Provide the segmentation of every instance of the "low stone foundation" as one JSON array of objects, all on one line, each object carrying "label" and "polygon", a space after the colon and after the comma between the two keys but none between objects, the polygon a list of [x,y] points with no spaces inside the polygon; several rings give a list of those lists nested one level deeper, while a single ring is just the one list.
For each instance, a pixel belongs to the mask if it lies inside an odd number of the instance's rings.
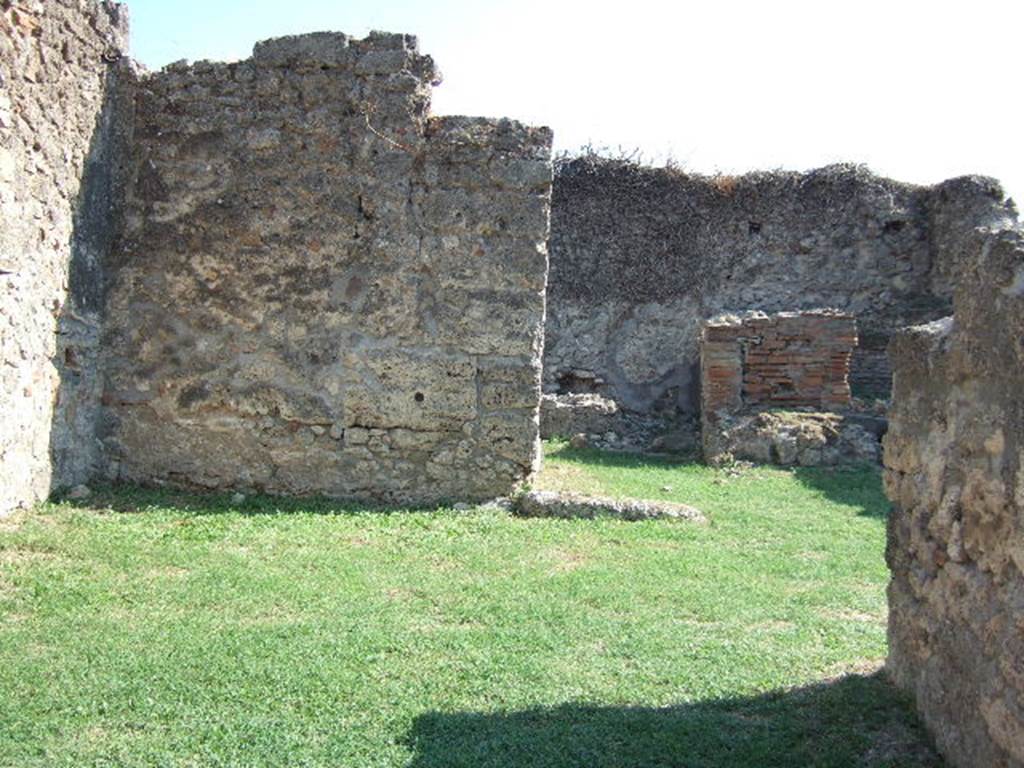
[{"label": "low stone foundation", "polygon": [[542,438],[547,439],[557,437],[569,438],[577,434],[603,434],[617,430],[619,409],[614,401],[595,394],[580,393],[567,395],[543,395],[541,399],[540,414],[540,433]]},{"label": "low stone foundation", "polygon": [[701,511],[688,505],[664,501],[632,499],[615,499],[549,491],[532,491],[516,497],[513,504],[514,511],[521,516],[530,517],[582,518],[611,517],[633,521],[653,519],[675,519],[706,524],[707,519]]},{"label": "low stone foundation", "polygon": [[698,446],[697,429],[693,420],[679,415],[672,417],[655,414],[646,414],[620,409],[616,402],[598,394],[580,393],[564,395],[546,394],[541,397],[540,432],[543,439],[558,438],[572,439],[576,444],[608,450],[635,453],[689,453]]}]

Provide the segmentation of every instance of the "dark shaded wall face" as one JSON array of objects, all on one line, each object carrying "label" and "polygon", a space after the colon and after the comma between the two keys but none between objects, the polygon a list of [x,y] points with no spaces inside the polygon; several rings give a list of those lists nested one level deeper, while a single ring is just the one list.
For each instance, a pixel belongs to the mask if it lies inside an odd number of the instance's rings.
[{"label": "dark shaded wall face", "polygon": [[895,328],[949,314],[949,290],[938,271],[931,239],[931,189],[895,183],[855,167],[835,166],[808,173],[766,173],[735,177],[701,177],[668,170],[643,168],[620,162],[584,158],[561,164],[556,173],[553,194],[544,376],[544,391],[596,390],[615,399],[628,410],[697,413],[699,409],[698,341],[702,322],[721,313],[751,310],[774,312],[834,307],[856,317],[862,342],[853,359],[850,380],[854,394],[888,393],[889,371],[884,349]]},{"label": "dark shaded wall face", "polygon": [[0,512],[42,499],[54,488],[84,481],[97,470],[102,457],[96,434],[101,388],[98,360],[105,257],[118,233],[118,160],[131,127],[130,95],[132,74],[120,54],[126,49],[127,17],[124,8],[112,3],[49,0],[31,6],[0,4],[0,334]]},{"label": "dark shaded wall face", "polygon": [[375,34],[364,40],[319,33],[262,42],[247,62],[172,67],[143,81],[138,104],[134,193],[130,199],[124,243],[113,263],[105,341],[109,422],[106,436],[112,478],[196,487],[257,489],[286,494],[311,493],[409,503],[488,498],[508,493],[531,472],[538,457],[538,412],[551,170],[551,132],[506,120],[428,117],[433,64],[410,36]]}]

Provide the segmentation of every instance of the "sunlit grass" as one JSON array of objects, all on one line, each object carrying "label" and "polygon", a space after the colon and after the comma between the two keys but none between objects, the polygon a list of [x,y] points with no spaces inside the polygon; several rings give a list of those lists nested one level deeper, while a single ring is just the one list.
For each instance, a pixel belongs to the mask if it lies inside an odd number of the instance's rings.
[{"label": "sunlit grass", "polygon": [[[876,469],[841,472],[752,469],[739,472],[581,451],[552,443],[540,486],[680,501],[702,508],[711,523],[523,520],[497,509],[378,512],[321,501],[254,498],[233,506],[229,496],[201,497],[126,489],[99,493],[85,506],[49,504],[0,525],[0,765],[21,766],[729,766],[936,766],[906,705],[873,673],[885,654],[884,502]],[[871,675],[834,680],[850,670]]]}]

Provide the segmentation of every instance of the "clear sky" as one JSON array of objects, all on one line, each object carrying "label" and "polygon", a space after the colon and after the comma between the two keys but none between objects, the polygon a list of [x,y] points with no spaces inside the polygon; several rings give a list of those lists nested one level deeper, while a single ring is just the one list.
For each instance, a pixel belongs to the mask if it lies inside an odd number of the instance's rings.
[{"label": "clear sky", "polygon": [[691,171],[732,173],[761,168],[807,169],[835,162],[864,162],[876,171],[906,181],[929,183],[970,172],[1000,177],[1008,191],[1024,204],[1024,100],[1020,89],[1024,59],[1024,0],[720,0],[606,3],[571,0],[431,0],[128,0],[133,25],[133,56],[153,70],[181,58],[229,60],[247,57],[255,40],[313,30],[335,30],[361,36],[372,29],[417,34],[422,51],[435,57],[446,80],[434,93],[434,113],[506,116],[553,127],[558,150],[584,145],[637,148],[657,163],[669,156]]}]

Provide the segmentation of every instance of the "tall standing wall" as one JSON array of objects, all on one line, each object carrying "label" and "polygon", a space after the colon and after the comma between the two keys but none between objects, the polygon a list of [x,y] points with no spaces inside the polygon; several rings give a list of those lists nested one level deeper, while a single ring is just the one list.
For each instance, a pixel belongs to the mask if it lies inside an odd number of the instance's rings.
[{"label": "tall standing wall", "polygon": [[43,2],[0,3],[0,513],[45,498],[53,488],[84,481],[95,472],[102,459],[96,434],[100,405],[98,350],[102,319],[104,259],[117,234],[120,159],[131,128],[129,95],[132,73],[121,57],[126,46],[127,16],[121,5],[90,0],[47,0]]},{"label": "tall standing wall", "polygon": [[[889,368],[884,348],[895,329],[947,315],[951,307],[949,282],[934,242],[936,230],[956,225],[956,214],[937,205],[935,189],[897,183],[852,166],[833,166],[806,173],[758,173],[737,177],[703,177],[669,169],[644,168],[630,163],[585,157],[561,164],[554,182],[544,381],[545,392],[597,391],[630,411],[695,417],[699,412],[699,335],[704,321],[719,314],[755,310],[771,313],[832,307],[856,317],[861,339],[851,361],[850,382],[855,394],[888,394]],[[984,197],[984,189],[971,187],[974,197]]]},{"label": "tall standing wall", "polygon": [[434,66],[409,36],[376,34],[359,41],[332,32],[261,42],[247,62],[172,66],[142,82],[138,104],[134,180],[124,243],[114,260],[105,341],[108,473],[114,478],[138,482],[330,495],[421,503],[453,498],[480,499],[512,491],[538,461],[538,410],[547,259],[551,132],[504,120],[428,116]]},{"label": "tall standing wall", "polygon": [[955,291],[953,317],[902,332],[890,348],[895,372],[893,402],[884,453],[886,490],[894,505],[889,521],[887,560],[892,573],[889,589],[889,670],[897,683],[912,694],[924,719],[951,764],[962,768],[1019,768],[1024,765],[1024,233],[995,185],[983,180],[961,180],[938,188],[935,247],[943,253]]}]

